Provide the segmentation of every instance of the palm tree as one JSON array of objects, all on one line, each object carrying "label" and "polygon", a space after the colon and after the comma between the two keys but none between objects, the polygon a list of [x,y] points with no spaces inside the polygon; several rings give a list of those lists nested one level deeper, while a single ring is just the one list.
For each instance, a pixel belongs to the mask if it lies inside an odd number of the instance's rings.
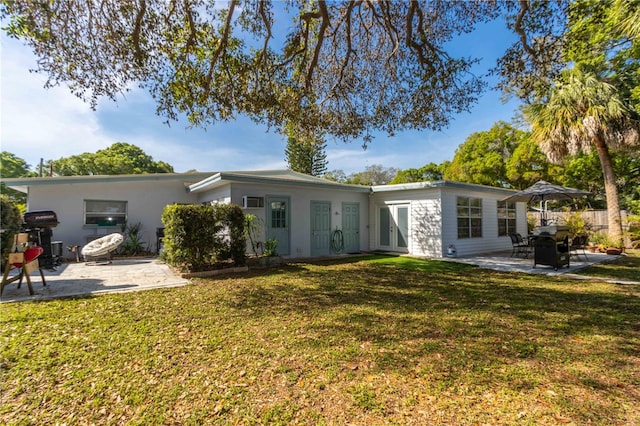
[{"label": "palm tree", "polygon": [[640,124],[636,113],[624,103],[616,87],[599,78],[595,73],[578,66],[565,70],[552,88],[545,102],[530,105],[524,108],[524,115],[532,125],[532,138],[552,162],[560,162],[567,156],[596,149],[602,168],[607,203],[609,232],[612,238],[622,243],[622,228],[615,174],[611,159],[610,150],[637,145],[640,132]]}]

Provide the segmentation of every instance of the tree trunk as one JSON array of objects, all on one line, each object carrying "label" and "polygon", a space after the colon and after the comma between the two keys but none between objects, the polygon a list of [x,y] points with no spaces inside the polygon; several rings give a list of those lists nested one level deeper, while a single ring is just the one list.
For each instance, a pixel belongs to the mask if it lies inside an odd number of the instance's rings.
[{"label": "tree trunk", "polygon": [[618,194],[616,183],[616,179],[610,154],[607,146],[602,137],[598,136],[593,140],[598,154],[603,173],[607,207],[608,217],[609,236],[617,243],[620,248],[623,244],[622,236],[623,236]]}]

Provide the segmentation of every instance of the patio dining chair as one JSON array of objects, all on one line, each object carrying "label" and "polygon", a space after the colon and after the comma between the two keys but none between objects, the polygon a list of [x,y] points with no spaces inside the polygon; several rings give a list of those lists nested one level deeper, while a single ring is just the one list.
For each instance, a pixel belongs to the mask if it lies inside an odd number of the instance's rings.
[{"label": "patio dining chair", "polygon": [[526,258],[530,255],[531,248],[528,242],[524,240],[520,233],[509,234],[512,244],[512,252],[511,257],[518,256],[522,256]]},{"label": "patio dining chair", "polygon": [[574,254],[579,261],[580,257],[579,250],[581,250],[585,260],[588,260],[585,249],[586,249],[588,242],[588,235],[584,234],[580,234],[575,236],[574,236],[570,243],[569,248],[570,256]]}]

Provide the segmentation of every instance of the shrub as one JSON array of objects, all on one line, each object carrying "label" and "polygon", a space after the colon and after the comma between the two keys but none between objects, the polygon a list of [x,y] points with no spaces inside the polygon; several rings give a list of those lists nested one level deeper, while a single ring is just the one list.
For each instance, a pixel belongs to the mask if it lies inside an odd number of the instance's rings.
[{"label": "shrub", "polygon": [[265,249],[264,253],[265,255],[270,257],[275,256],[277,256],[277,247],[278,241],[275,239],[268,239],[265,243]]},{"label": "shrub", "polygon": [[582,212],[576,211],[567,214],[564,218],[565,225],[569,228],[569,233],[573,236],[581,234],[586,234],[591,228],[591,224],[582,214]]},{"label": "shrub", "polygon": [[176,205],[167,206],[163,212],[162,219],[164,226],[164,248],[163,257],[167,263],[186,271],[200,271],[208,269],[231,259],[235,265],[244,265],[245,258],[246,241],[244,231],[244,215],[241,208],[235,205]]},{"label": "shrub", "polygon": [[0,207],[0,220],[1,242],[2,267],[4,267],[5,261],[13,245],[13,237],[21,228],[22,219],[19,208],[4,195],[2,195]]},{"label": "shrub", "polygon": [[119,253],[124,255],[133,256],[139,255],[147,252],[147,248],[141,237],[142,224],[138,222],[132,225],[123,224],[121,229],[124,236],[124,241],[119,249]]},{"label": "shrub", "polygon": [[589,243],[597,245],[600,249],[600,251],[605,251],[609,247],[618,247],[619,244],[607,234],[603,232],[599,232],[592,234],[589,238]]},{"label": "shrub", "polygon": [[640,248],[640,215],[632,215],[627,217],[628,229],[626,235],[630,242],[630,247],[635,249]]}]

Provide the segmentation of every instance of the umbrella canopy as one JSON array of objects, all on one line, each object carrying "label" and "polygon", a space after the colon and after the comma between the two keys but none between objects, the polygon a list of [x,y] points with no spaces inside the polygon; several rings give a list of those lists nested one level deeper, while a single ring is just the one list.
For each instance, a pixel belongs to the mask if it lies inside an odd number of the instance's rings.
[{"label": "umbrella canopy", "polygon": [[564,200],[576,198],[590,194],[589,192],[577,189],[551,184],[548,182],[541,180],[533,185],[508,197],[505,198],[501,201],[524,202],[532,202],[554,200]]}]

